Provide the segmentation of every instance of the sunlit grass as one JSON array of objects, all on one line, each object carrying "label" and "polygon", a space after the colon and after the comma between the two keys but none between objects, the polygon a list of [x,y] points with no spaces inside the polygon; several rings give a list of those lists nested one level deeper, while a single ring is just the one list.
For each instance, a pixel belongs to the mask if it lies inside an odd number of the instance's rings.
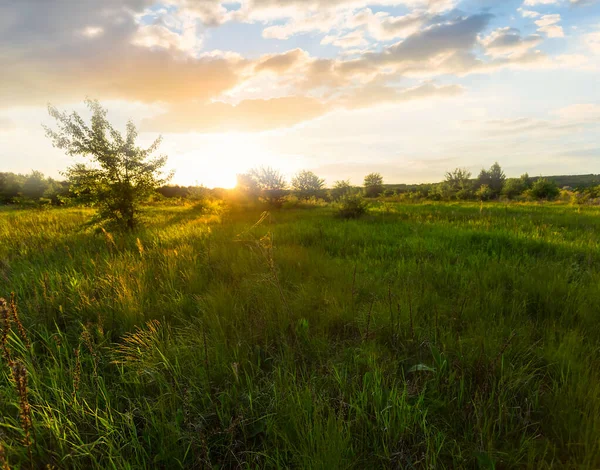
[{"label": "sunlit grass", "polygon": [[[600,301],[600,209],[562,205],[444,204],[403,205],[377,203],[363,219],[342,221],[331,207],[275,211],[253,228],[262,211],[180,207],[148,208],[148,227],[133,234],[103,233],[84,226],[92,212],[80,209],[0,211],[0,296],[14,291],[31,350],[14,322],[6,338],[0,381],[0,434],[5,458],[12,469],[49,464],[61,468],[458,468],[564,467],[595,468],[600,467],[600,331],[597,327]],[[21,417],[23,392],[15,387],[13,361],[25,365],[32,428],[28,446]]]}]

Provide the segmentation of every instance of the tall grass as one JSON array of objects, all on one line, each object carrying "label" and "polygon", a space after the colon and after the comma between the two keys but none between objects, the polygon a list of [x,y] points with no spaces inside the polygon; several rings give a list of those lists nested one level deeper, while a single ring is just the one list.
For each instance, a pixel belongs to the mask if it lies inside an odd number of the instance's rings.
[{"label": "tall grass", "polygon": [[389,204],[371,207],[370,214],[359,220],[340,220],[333,208],[287,209],[262,217],[259,211],[200,210],[181,207],[148,209],[148,228],[129,235],[94,231],[84,226],[90,215],[87,210],[0,211],[0,294],[9,299],[0,306],[2,361],[0,365],[0,464],[8,468],[306,468],[600,468],[600,330],[598,326],[600,298],[600,210],[559,205],[447,204]]}]

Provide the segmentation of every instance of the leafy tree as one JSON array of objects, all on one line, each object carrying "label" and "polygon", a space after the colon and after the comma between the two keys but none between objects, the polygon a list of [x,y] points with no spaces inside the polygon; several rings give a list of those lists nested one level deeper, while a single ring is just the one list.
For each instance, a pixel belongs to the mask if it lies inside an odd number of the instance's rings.
[{"label": "leafy tree", "polygon": [[469,199],[472,195],[471,172],[463,168],[456,168],[455,170],[446,173],[446,176],[444,184],[446,187],[444,192],[451,198],[464,199]]},{"label": "leafy tree", "polygon": [[312,172],[311,171],[303,170],[298,173],[292,180],[291,185],[294,190],[300,198],[308,199],[312,197],[317,197],[322,190],[324,186],[325,181]]},{"label": "leafy tree", "polygon": [[365,193],[366,197],[373,198],[378,197],[383,191],[383,177],[378,173],[372,173],[367,175],[364,179],[364,183]]},{"label": "leafy tree", "polygon": [[330,192],[333,199],[337,201],[348,195],[352,192],[352,187],[349,180],[338,180],[340,181],[335,181],[333,187]]},{"label": "leafy tree", "polygon": [[484,184],[479,187],[475,194],[480,200],[485,201],[492,199],[494,196],[494,194],[491,188],[486,184]]},{"label": "leafy tree", "polygon": [[287,184],[284,176],[278,171],[270,167],[262,167],[253,169],[247,174],[255,186],[260,192],[261,196],[271,205],[280,206],[282,203],[286,194]]},{"label": "leafy tree", "polygon": [[107,110],[102,107],[98,101],[88,99],[85,103],[92,113],[90,126],[77,112],[66,114],[49,105],[49,114],[57,121],[58,131],[45,126],[47,135],[55,147],[65,150],[68,155],[87,157],[91,162],[90,166],[78,163],[68,168],[65,173],[75,194],[84,195],[99,208],[99,220],[111,222],[120,227],[130,230],[136,226],[141,203],[149,197],[156,189],[169,180],[171,176],[162,177],[161,171],[167,160],[166,156],[151,157],[161,143],[160,137],[147,149],[136,146],[135,141],[138,135],[136,128],[132,122],[128,121],[125,137],[113,127],[107,119]]},{"label": "leafy tree", "polygon": [[520,178],[511,178],[507,179],[503,188],[502,193],[505,196],[510,199],[517,197],[523,193],[527,189]]},{"label": "leafy tree", "polygon": [[252,169],[249,174],[252,179],[260,190],[266,191],[277,190],[285,190],[287,187],[287,183],[284,176],[278,171],[270,167],[262,167]]},{"label": "leafy tree", "polygon": [[26,175],[22,186],[22,195],[28,199],[39,200],[50,188],[50,183],[41,172],[37,171],[32,171],[30,174]]},{"label": "leafy tree", "polygon": [[531,188],[527,193],[533,198],[541,200],[542,199],[551,200],[557,197],[560,193],[560,189],[554,181],[549,180],[545,178],[538,178],[533,184]]},{"label": "leafy tree", "polygon": [[9,203],[13,202],[15,198],[19,197],[21,194],[24,181],[24,176],[13,173],[0,173],[0,202],[5,203]]},{"label": "leafy tree", "polygon": [[485,185],[488,186],[492,194],[492,197],[497,197],[501,193],[505,183],[506,177],[502,169],[496,161],[490,168],[489,170],[482,169],[478,177],[477,182],[477,186],[481,186]]},{"label": "leafy tree", "polygon": [[525,174],[521,175],[520,180],[522,184],[525,189],[530,189],[532,186],[532,181],[528,174],[529,173],[523,173]]}]

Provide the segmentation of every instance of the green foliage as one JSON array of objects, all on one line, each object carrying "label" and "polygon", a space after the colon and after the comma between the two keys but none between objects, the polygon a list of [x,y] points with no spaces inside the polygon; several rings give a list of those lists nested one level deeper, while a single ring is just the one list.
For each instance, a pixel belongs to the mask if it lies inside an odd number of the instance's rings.
[{"label": "green foliage", "polygon": [[476,197],[481,200],[483,201],[487,201],[493,198],[494,197],[494,193],[492,189],[486,184],[482,184],[475,193]]},{"label": "green foliage", "polygon": [[554,181],[549,180],[544,178],[539,178],[532,184],[531,189],[528,190],[528,195],[534,199],[543,200],[541,199],[550,200],[554,199],[560,194],[560,190]]},{"label": "green foliage", "polygon": [[92,162],[90,166],[80,163],[74,164],[65,172],[74,193],[95,204],[98,208],[98,220],[109,222],[121,228],[132,230],[137,223],[140,204],[170,178],[161,177],[161,171],[167,160],[166,156],[151,157],[161,143],[160,137],[147,149],[136,146],[135,142],[138,135],[136,128],[131,121],[127,123],[125,136],[118,132],[107,120],[107,112],[96,100],[86,100],[86,104],[92,114],[89,126],[80,115],[75,112],[69,114],[58,111],[54,106],[49,106],[49,114],[57,121],[58,131],[46,127],[46,133],[56,148],[63,149],[69,156],[80,156],[88,158]]},{"label": "green foliage", "polygon": [[320,196],[324,187],[325,181],[312,172],[311,171],[303,170],[294,176],[291,183],[292,188],[298,197],[305,199],[315,198]]},{"label": "green foliage", "polygon": [[490,168],[489,170],[482,169],[477,180],[477,186],[487,186],[491,194],[490,198],[493,197],[497,197],[501,194],[506,181],[506,177],[498,162],[495,162]]},{"label": "green foliage", "polygon": [[370,198],[374,198],[380,196],[383,191],[383,177],[378,173],[372,173],[365,176],[364,180],[365,196]]},{"label": "green foliage", "polygon": [[335,181],[333,187],[330,192],[333,200],[338,201],[345,197],[353,192],[353,188],[351,185],[349,180],[338,180],[340,181]]},{"label": "green foliage", "polygon": [[238,184],[241,191],[253,196],[259,196],[272,207],[281,207],[287,194],[287,189],[288,185],[283,175],[278,171],[270,167],[262,167],[252,169],[247,175],[238,175]]},{"label": "green foliage", "polygon": [[364,215],[367,211],[368,205],[367,203],[360,194],[355,194],[353,195],[348,195],[342,198],[338,212],[341,217],[347,219],[354,218],[358,218]]},{"label": "green foliage", "polygon": [[80,230],[91,209],[53,208],[43,211],[2,208],[0,214],[0,296],[16,292],[17,323],[11,309],[0,308],[0,453],[10,468],[267,468],[600,468],[600,379],[598,309],[600,302],[600,207],[557,204],[504,204],[454,203],[390,204],[393,210],[356,220],[334,218],[330,207],[262,213],[251,209],[224,213],[217,207],[149,207],[148,226],[136,232],[97,232]]},{"label": "green foliage", "polygon": [[444,195],[444,199],[450,199],[467,200],[473,196],[473,185],[470,179],[472,174],[467,170],[463,168],[457,168],[454,170],[446,173],[445,180],[440,192]]}]

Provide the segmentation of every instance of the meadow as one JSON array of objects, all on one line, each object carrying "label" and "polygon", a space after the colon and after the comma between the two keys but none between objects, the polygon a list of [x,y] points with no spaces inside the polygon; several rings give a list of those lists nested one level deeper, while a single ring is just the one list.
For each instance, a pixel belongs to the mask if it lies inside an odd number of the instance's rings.
[{"label": "meadow", "polygon": [[329,205],[264,212],[260,209],[227,209],[218,205],[147,208],[145,226],[132,233],[111,233],[84,226],[93,213],[83,208],[0,210],[0,294],[3,298],[0,379],[0,468],[305,468],[316,469],[357,468],[600,468],[600,207],[543,203],[375,203],[364,218],[343,221]]}]

